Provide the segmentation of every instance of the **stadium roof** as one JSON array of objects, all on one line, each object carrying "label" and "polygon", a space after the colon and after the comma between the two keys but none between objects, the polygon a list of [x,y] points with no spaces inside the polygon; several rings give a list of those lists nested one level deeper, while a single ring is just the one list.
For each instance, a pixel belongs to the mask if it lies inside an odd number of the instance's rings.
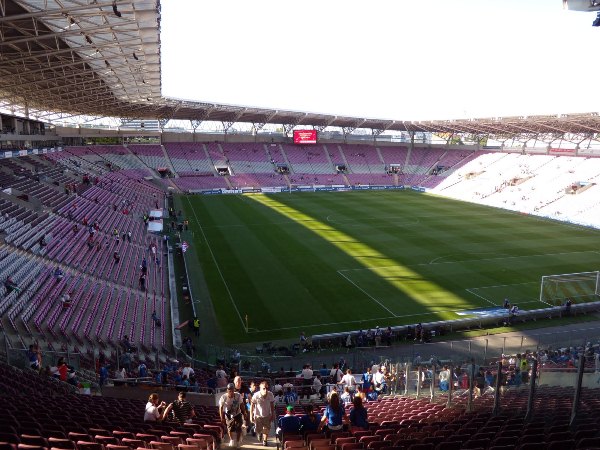
[{"label": "stadium roof", "polygon": [[237,122],[253,123],[259,128],[268,123],[286,125],[286,131],[297,125],[316,128],[339,127],[348,133],[357,128],[372,129],[375,134],[388,130],[478,135],[509,139],[518,136],[550,141],[570,135],[567,139],[574,142],[595,138],[600,131],[600,117],[597,113],[564,115],[492,118],[464,120],[412,121],[350,117],[189,101],[162,97],[160,63],[160,0],[0,0],[0,107],[43,119],[58,114],[62,117],[79,115],[136,119],[157,119],[163,123],[172,119],[199,121],[219,121],[230,125]]}]

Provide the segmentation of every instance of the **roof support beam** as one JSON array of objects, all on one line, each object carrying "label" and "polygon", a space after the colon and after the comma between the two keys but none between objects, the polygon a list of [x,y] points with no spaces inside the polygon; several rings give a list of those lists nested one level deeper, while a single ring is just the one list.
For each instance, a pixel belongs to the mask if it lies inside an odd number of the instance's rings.
[{"label": "roof support beam", "polygon": [[283,124],[284,131],[284,135],[289,138],[289,134],[293,129],[296,125],[295,123],[292,123],[288,124]]},{"label": "roof support beam", "polygon": [[234,124],[236,122],[230,121],[221,121],[224,133],[227,134],[229,130]]},{"label": "roof support beam", "polygon": [[[93,1],[86,5],[61,8],[31,12],[21,14],[13,15],[6,17],[5,14],[5,1],[0,2],[0,13],[1,11],[0,24],[7,21],[22,20],[26,19],[62,15],[70,13],[93,9],[96,10],[104,7],[108,7],[112,8],[113,4],[117,5],[124,4],[131,4],[131,0],[114,0],[103,2]],[[113,14],[111,10],[110,14]]]},{"label": "roof support beam", "polygon": [[193,119],[189,121],[193,129],[194,134],[195,133],[197,128],[202,124],[202,120]]}]

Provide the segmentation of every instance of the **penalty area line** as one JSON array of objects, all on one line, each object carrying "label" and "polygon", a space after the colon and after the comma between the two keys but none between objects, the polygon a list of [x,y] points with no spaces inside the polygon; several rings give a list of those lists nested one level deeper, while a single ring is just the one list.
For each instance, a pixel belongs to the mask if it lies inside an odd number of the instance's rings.
[{"label": "penalty area line", "polygon": [[348,278],[348,277],[338,270],[337,272],[344,278],[367,296],[381,307],[388,312],[394,317],[398,317],[396,314],[384,305],[374,297],[367,292],[356,284],[355,282]]}]

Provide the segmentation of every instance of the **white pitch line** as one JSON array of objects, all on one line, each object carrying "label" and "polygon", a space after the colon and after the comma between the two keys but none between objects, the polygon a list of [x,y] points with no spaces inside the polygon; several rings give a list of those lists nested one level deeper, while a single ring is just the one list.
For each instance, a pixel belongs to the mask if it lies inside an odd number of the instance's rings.
[{"label": "white pitch line", "polygon": [[242,325],[242,328],[248,333],[241,315],[234,300],[228,285],[225,279],[207,238],[202,227],[198,218],[196,212],[191,203],[188,196],[187,198],[188,202],[191,208],[197,223],[199,227],[215,265],[222,280],[229,297],[234,308]]},{"label": "white pitch line", "polygon": [[343,277],[371,299],[376,303],[395,317],[399,317],[396,314],[367,292],[338,270],[337,272]]},{"label": "white pitch line", "polygon": [[320,324],[308,324],[297,326],[287,327],[272,329],[257,330],[256,332],[263,332],[284,331],[296,329],[309,328],[346,324],[357,323],[361,323],[379,320],[394,319],[401,319],[411,317],[424,316],[450,312],[451,313],[457,313],[460,311],[469,311],[467,310],[440,310],[438,311],[432,311],[424,313],[411,314],[407,315],[396,315],[387,317],[373,318],[364,318],[359,320],[340,322],[336,322]]},{"label": "white pitch line", "polygon": [[469,289],[481,289],[494,288],[505,287],[522,285],[531,284],[538,284],[538,282],[534,281],[529,282],[518,283],[510,284],[496,285],[477,287],[473,287]]},{"label": "white pitch line", "polygon": [[431,262],[415,264],[406,265],[406,267],[422,266],[442,264],[462,264],[470,262],[490,261],[494,260],[515,259],[538,257],[553,256],[560,256],[573,254],[592,253],[600,253],[597,251],[589,250],[587,251],[569,252],[565,252],[545,254],[524,255],[506,256],[487,258],[476,259],[472,259],[457,261],[453,261]]},{"label": "white pitch line", "polygon": [[477,294],[474,292],[469,288],[468,288],[464,290],[482,299],[487,302],[493,306],[500,306],[493,303],[485,297],[481,296],[482,295]]}]

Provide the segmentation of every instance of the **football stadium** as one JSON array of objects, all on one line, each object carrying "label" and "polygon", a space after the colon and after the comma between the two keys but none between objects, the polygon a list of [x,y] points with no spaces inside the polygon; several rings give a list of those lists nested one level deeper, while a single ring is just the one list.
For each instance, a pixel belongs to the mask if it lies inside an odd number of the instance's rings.
[{"label": "football stadium", "polygon": [[[293,6],[259,2],[188,2],[169,0],[0,0],[0,395],[5,406],[0,416],[0,450],[213,450],[224,446],[311,450],[600,449],[600,319],[600,119],[597,94],[559,71],[519,65],[527,49],[543,60],[569,48],[575,61],[586,56],[578,39],[598,39],[577,21],[600,9],[596,1],[571,0],[549,7],[539,2],[491,5],[465,0],[452,5],[435,2],[436,16],[424,4],[350,5],[342,12],[327,4],[310,19]],[[376,50],[386,38],[428,56],[418,63]],[[462,57],[447,63],[440,55],[455,45],[481,55],[476,65]],[[502,25],[479,22],[482,13],[514,21],[514,34]],[[562,37],[546,34],[530,20],[539,14],[550,27],[561,27]],[[492,65],[493,54],[513,58],[512,65]],[[348,53],[306,50],[325,43]],[[439,27],[447,42],[422,37]],[[261,51],[257,43],[273,39],[273,46]]]}]

